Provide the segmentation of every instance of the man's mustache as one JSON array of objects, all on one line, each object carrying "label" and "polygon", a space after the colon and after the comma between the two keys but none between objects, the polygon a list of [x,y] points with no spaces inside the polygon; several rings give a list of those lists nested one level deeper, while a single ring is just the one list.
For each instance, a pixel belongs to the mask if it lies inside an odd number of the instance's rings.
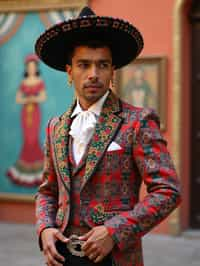
[{"label": "man's mustache", "polygon": [[104,85],[100,82],[87,82],[89,83],[85,83],[83,87],[86,88],[93,87],[102,88],[103,86]]}]

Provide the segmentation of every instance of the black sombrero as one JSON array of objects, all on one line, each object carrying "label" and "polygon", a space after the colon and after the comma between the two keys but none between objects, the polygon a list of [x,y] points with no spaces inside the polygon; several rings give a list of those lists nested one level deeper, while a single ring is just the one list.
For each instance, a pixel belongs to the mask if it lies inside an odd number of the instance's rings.
[{"label": "black sombrero", "polygon": [[100,40],[108,44],[112,51],[113,63],[116,69],[128,64],[139,55],[143,47],[143,39],[139,31],[130,23],[121,19],[103,16],[98,16],[88,7],[84,7],[77,18],[64,21],[51,27],[42,34],[38,39],[35,46],[36,53],[44,63],[53,68],[64,72],[66,64],[69,63],[69,54],[72,48],[75,44],[89,40]]}]

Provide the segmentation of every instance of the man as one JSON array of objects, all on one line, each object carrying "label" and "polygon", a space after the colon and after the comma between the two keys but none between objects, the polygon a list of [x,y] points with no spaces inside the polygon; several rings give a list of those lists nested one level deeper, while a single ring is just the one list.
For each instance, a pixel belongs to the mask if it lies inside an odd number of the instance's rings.
[{"label": "man", "polygon": [[[37,218],[37,225],[41,249],[43,249],[47,265],[94,265],[143,266],[141,242],[141,237],[159,223],[180,203],[179,185],[174,167],[166,147],[166,143],[159,130],[159,121],[157,115],[150,109],[137,108],[126,103],[117,98],[111,91],[109,87],[113,77],[113,71],[129,63],[141,52],[143,45],[142,37],[136,28],[127,22],[109,17],[98,17],[87,6],[82,11],[77,19],[73,19],[54,26],[41,35],[36,44],[36,54],[49,66],[62,71],[67,71],[69,78],[69,82],[74,84],[77,99],[67,112],[58,118],[54,118],[48,123],[47,130],[43,182],[39,189],[36,202]],[[143,200],[139,202],[139,192],[142,181],[146,184],[148,194]]]}]

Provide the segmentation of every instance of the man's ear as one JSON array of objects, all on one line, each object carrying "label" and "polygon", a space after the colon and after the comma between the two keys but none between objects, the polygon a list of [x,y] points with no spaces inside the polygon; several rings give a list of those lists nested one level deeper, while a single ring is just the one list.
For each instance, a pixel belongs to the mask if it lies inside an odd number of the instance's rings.
[{"label": "man's ear", "polygon": [[72,76],[72,66],[67,64],[66,63],[65,70],[66,68],[66,72],[68,75],[68,82],[69,86],[72,86],[72,79],[73,81]]},{"label": "man's ear", "polygon": [[66,63],[65,69],[68,75],[71,77],[72,73],[72,66],[67,64]]}]

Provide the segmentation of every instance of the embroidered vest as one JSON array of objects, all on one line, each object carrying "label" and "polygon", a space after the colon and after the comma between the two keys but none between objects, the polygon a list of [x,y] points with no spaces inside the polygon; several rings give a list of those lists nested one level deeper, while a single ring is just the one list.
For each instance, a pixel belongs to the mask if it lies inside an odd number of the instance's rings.
[{"label": "embroidered vest", "polygon": [[85,173],[85,168],[87,153],[88,149],[86,149],[86,151],[78,165],[77,166],[73,157],[72,141],[72,137],[70,137],[69,140],[69,159],[71,174],[71,195],[70,193],[71,200],[71,204],[70,208],[71,210],[70,214],[69,225],[78,226],[84,225],[83,224],[83,222],[80,216],[80,190],[82,182],[83,177]]}]

